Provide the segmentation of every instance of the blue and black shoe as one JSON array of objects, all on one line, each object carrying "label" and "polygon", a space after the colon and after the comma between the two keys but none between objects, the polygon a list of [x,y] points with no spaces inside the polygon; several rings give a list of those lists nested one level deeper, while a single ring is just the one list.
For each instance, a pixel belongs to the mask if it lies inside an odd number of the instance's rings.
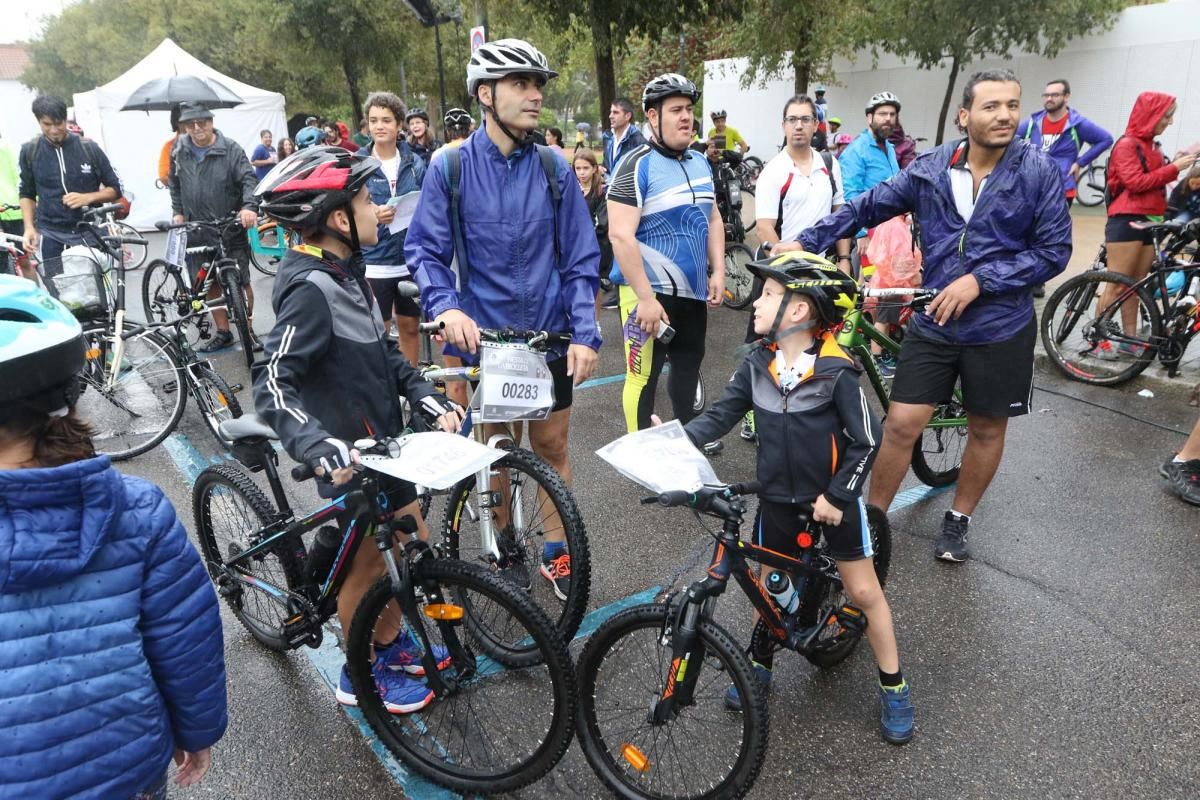
[{"label": "blue and black shoe", "polygon": [[914,708],[911,698],[910,688],[906,681],[899,686],[893,687],[880,686],[881,716],[880,728],[883,738],[890,743],[899,745],[906,743],[912,738],[914,730]]},{"label": "blue and black shoe", "polygon": [[[436,694],[423,683],[402,672],[394,672],[377,660],[371,667],[377,688],[387,710],[394,714],[404,714],[419,711],[431,703]],[[348,672],[348,668],[344,664],[335,696],[340,704],[357,707],[358,703]]]}]

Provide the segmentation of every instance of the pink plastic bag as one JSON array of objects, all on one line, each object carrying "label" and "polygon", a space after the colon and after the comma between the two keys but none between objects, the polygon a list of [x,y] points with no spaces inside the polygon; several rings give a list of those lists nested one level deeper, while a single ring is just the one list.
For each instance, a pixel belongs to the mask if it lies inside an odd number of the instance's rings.
[{"label": "pink plastic bag", "polygon": [[922,265],[922,256],[919,248],[914,248],[909,225],[905,216],[900,216],[891,219],[874,228],[866,249],[866,255],[869,262],[877,267],[869,285],[876,288],[904,288],[920,286],[920,273]]}]

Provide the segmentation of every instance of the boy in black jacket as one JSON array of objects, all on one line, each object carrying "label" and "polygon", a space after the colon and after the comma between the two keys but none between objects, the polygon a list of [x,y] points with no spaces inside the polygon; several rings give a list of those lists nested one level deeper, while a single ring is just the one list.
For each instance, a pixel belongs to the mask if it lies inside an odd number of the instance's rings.
[{"label": "boy in black jacket", "polygon": [[[754,330],[765,338],[741,364],[719,401],[684,428],[696,447],[724,436],[751,410],[755,412],[759,437],[757,476],[762,485],[755,541],[763,547],[798,557],[795,539],[803,514],[824,525],[828,553],[835,558],[847,595],[869,618],[866,634],[879,666],[882,736],[888,741],[900,745],[913,737],[913,711],[908,684],[903,680],[889,607],[874,569],[872,543],[861,493],[882,432],[858,383],[859,367],[838,344],[833,332],[855,300],[856,283],[824,259],[807,253],[790,253],[753,262],[749,267],[764,283],[763,295],[754,303]],[[753,655],[759,680],[770,686],[770,651]],[[725,704],[734,709],[741,709],[737,691],[730,687]]]},{"label": "boy in black jacket", "polygon": [[[272,299],[277,322],[265,341],[266,357],[253,368],[255,409],[278,434],[289,455],[313,468],[318,477],[330,473],[334,488],[320,484],[321,496],[332,497],[348,492],[358,454],[349,443],[363,437],[380,438],[399,434],[405,426],[399,397],[407,398],[411,407],[448,432],[458,429],[462,410],[445,398],[407,362],[386,333],[373,295],[366,281],[360,247],[376,243],[376,216],[366,188],[367,179],[381,166],[375,158],[355,155],[336,147],[312,147],[296,153],[275,167],[255,189],[263,210],[285,228],[300,232],[306,244],[291,249],[280,262]],[[424,675],[419,644],[398,626],[389,644],[376,626],[375,678],[386,707],[394,714],[418,711],[434,699],[432,690],[412,676]],[[358,546],[337,599],[342,631],[350,631],[351,618],[364,593],[384,572],[384,562],[375,546]],[[421,540],[429,537],[411,483],[380,479],[397,517],[410,515],[417,521]],[[345,705],[358,705],[347,671],[344,667],[336,698]],[[434,647],[441,669],[450,664],[445,648]]]}]

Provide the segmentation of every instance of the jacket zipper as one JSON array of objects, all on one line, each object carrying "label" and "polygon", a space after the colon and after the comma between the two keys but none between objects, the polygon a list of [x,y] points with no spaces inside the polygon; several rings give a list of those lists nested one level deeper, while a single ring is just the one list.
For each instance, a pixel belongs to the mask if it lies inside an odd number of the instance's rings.
[{"label": "jacket zipper", "polygon": [[66,184],[65,165],[65,161],[63,155],[63,147],[61,146],[55,148],[60,171],[60,179],[64,194],[64,195],[70,192]]}]

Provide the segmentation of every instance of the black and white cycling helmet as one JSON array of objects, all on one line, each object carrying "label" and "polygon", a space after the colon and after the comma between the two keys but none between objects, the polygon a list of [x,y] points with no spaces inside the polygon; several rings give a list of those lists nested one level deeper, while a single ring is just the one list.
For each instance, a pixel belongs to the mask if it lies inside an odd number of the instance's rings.
[{"label": "black and white cycling helmet", "polygon": [[85,345],[80,324],[66,307],[33,282],[16,276],[0,275],[0,424],[4,423],[8,410],[17,405],[37,409],[54,416],[64,416],[79,398],[81,386],[78,376],[85,364]]},{"label": "black and white cycling helmet", "polygon": [[254,192],[260,203],[261,211],[275,220],[283,227],[297,230],[320,229],[331,211],[349,204],[367,180],[381,165],[377,158],[350,153],[340,147],[318,146],[298,151],[275,166],[259,183]]},{"label": "black and white cycling helmet", "polygon": [[677,73],[666,73],[654,78],[646,84],[642,97],[643,111],[647,110],[669,97],[678,96],[688,97],[694,103],[700,99],[700,91],[692,81]]},{"label": "black and white cycling helmet", "polygon": [[895,107],[897,114],[901,109],[901,105],[897,96],[893,93],[889,91],[882,91],[872,96],[865,109],[868,114],[872,113],[879,107],[885,105],[891,105]]},{"label": "black and white cycling helmet", "polygon": [[549,68],[547,59],[539,50],[527,42],[517,39],[502,39],[482,44],[472,55],[467,66],[467,83],[469,96],[475,98],[479,86],[483,83],[497,80],[511,74],[528,73],[540,76],[545,80],[556,77],[559,73]]},{"label": "black and white cycling helmet", "polygon": [[712,120],[724,119],[727,118],[727,112],[723,109],[719,109],[711,112],[710,116]]},{"label": "black and white cycling helmet", "polygon": [[443,120],[444,124],[447,128],[459,130],[464,129],[469,129],[473,119],[470,113],[462,108],[455,107],[448,110],[444,116]]}]

